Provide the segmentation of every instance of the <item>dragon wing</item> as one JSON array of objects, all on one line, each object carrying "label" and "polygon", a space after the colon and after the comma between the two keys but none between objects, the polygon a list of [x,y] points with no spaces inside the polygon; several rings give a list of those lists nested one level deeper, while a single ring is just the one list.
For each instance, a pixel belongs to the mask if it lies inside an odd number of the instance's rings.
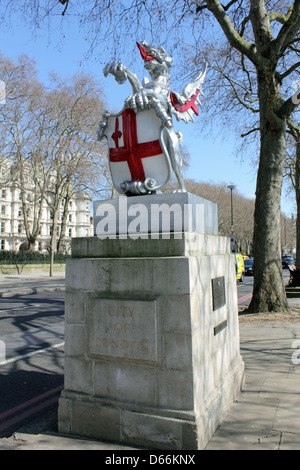
[{"label": "dragon wing", "polygon": [[194,122],[194,118],[193,114],[199,115],[199,111],[196,105],[201,105],[199,94],[200,95],[204,96],[201,87],[204,81],[207,69],[207,64],[208,63],[204,62],[200,73],[197,77],[193,82],[187,84],[183,89],[181,95],[175,92],[170,92],[169,99],[169,105],[172,115],[173,113],[178,121],[182,120],[186,123],[190,121]]}]

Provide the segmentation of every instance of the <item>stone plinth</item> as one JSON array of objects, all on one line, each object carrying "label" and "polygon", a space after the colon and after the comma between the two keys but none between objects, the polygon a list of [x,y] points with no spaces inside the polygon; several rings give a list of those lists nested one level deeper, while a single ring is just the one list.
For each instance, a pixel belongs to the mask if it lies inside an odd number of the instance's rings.
[{"label": "stone plinth", "polygon": [[244,366],[240,355],[237,296],[234,256],[230,252],[229,239],[213,235],[187,231],[170,234],[169,239],[141,239],[121,238],[100,240],[96,237],[73,240],[73,258],[67,262],[66,277],[65,348],[65,387],[59,401],[59,430],[64,433],[140,446],[150,449],[184,450],[203,449],[239,394],[243,378]]}]

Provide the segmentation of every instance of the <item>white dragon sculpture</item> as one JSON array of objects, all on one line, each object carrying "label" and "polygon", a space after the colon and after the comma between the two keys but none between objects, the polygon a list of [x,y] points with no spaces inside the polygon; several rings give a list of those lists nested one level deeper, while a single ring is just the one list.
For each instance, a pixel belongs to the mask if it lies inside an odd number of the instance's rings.
[{"label": "white dragon sculpture", "polygon": [[[170,70],[173,60],[162,47],[158,48],[143,41],[142,44],[136,43],[139,49],[144,62],[144,67],[148,72],[151,78],[151,82],[146,76],[141,84],[137,75],[129,70],[123,63],[118,60],[113,60],[106,65],[103,71],[105,78],[109,73],[113,75],[118,83],[122,84],[127,80],[130,82],[133,92],[125,101],[125,107],[133,110],[137,113],[152,108],[161,120],[164,132],[165,149],[170,159],[171,165],[179,184],[179,191],[182,192],[186,191],[184,181],[181,170],[182,164],[181,144],[182,138],[181,132],[175,132],[172,121],[172,115],[174,115],[178,121],[182,120],[186,123],[190,122],[194,122],[194,115],[200,114],[196,105],[201,105],[200,99],[200,95],[203,95],[201,88],[203,82],[206,74],[207,66],[206,62],[203,63],[201,72],[193,82],[187,84],[183,89],[181,95],[170,90]],[[109,111],[105,111],[99,124],[98,139],[100,140],[104,137],[108,119],[110,115]]]}]

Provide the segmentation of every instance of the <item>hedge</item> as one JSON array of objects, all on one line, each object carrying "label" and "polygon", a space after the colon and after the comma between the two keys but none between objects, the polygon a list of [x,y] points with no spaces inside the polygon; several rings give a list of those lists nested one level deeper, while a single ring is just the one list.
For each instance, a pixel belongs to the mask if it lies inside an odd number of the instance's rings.
[{"label": "hedge", "polygon": [[[0,264],[10,264],[14,265],[19,264],[50,264],[50,255],[37,252],[29,250],[27,251],[19,251],[17,252],[1,250],[0,253]],[[69,255],[65,255],[58,253],[54,255],[54,263],[58,263],[60,264],[65,263],[66,259],[71,257]]]}]

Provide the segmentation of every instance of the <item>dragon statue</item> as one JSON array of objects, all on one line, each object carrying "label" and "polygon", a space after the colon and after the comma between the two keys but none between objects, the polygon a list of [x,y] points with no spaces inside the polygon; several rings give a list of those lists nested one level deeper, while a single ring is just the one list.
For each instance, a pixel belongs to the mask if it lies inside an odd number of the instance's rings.
[{"label": "dragon statue", "polygon": [[[200,73],[193,82],[187,84],[183,89],[181,95],[170,90],[170,70],[173,60],[162,47],[157,48],[143,40],[142,44],[137,43],[141,56],[144,61],[144,67],[150,75],[151,81],[146,76],[141,83],[137,75],[129,70],[120,60],[113,60],[106,65],[103,71],[105,77],[112,74],[117,82],[122,85],[127,79],[132,87],[133,94],[126,98],[123,109],[129,110],[137,116],[141,113],[152,109],[160,122],[159,143],[164,154],[177,179],[179,186],[178,192],[186,192],[184,181],[181,170],[182,164],[181,144],[182,138],[181,132],[175,132],[172,120],[173,114],[178,121],[194,122],[194,116],[200,115],[197,105],[201,105],[200,98],[203,94],[201,88],[206,74],[207,64],[204,62]],[[165,181],[159,187],[153,178],[149,178],[137,176],[130,181],[124,181],[116,188],[121,192],[129,195],[136,194],[144,194],[155,192],[169,181]],[[107,136],[110,116],[117,116],[105,111],[99,124],[98,141]],[[111,137],[118,143],[114,136],[123,135],[119,131],[119,121],[115,127],[116,131]]]}]

